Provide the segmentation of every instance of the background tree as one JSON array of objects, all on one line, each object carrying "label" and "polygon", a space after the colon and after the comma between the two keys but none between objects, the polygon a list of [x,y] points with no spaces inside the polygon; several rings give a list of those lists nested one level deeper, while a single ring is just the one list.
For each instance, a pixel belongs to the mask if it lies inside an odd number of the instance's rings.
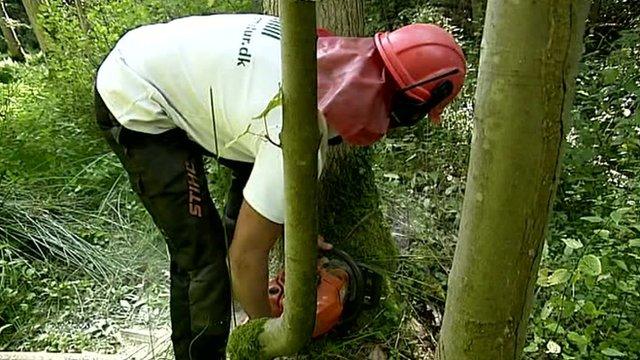
[{"label": "background tree", "polygon": [[27,14],[31,28],[36,38],[41,51],[45,54],[47,49],[47,44],[46,35],[41,23],[38,17],[39,15],[41,0],[22,0],[22,3]]},{"label": "background tree", "polygon": [[481,31],[484,23],[484,17],[487,4],[487,0],[471,0],[471,6],[472,20],[474,27],[476,31]]},{"label": "background tree", "polygon": [[76,9],[76,12],[80,27],[83,32],[88,32],[90,28],[89,22],[84,12],[82,0],[74,0],[74,5]]},{"label": "background tree", "polygon": [[504,2],[497,0],[489,0],[476,95],[476,122],[458,242],[450,275],[443,326],[438,349],[440,359],[519,359],[524,346],[534,287],[549,217],[560,172],[560,161],[573,99],[578,60],[582,51],[582,37],[589,3],[585,0]]},{"label": "background tree", "polygon": [[6,10],[4,0],[0,1],[1,14],[0,12],[0,30],[6,42],[9,56],[14,60],[21,62],[25,60],[24,53],[22,47],[14,29],[11,23],[13,20],[9,16]]}]

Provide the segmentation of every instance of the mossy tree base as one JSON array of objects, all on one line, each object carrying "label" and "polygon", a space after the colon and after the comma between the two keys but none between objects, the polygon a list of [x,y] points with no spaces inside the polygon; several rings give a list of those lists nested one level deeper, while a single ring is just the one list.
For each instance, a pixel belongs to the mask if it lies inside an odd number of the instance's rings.
[{"label": "mossy tree base", "polygon": [[340,145],[329,149],[324,172],[321,179],[319,213],[321,234],[338,248],[350,254],[355,260],[387,272],[392,272],[396,269],[398,251],[394,240],[385,222],[380,206],[380,196],[376,186],[373,171],[371,167],[371,150],[366,148],[359,148]]},{"label": "mossy tree base", "polygon": [[246,324],[240,325],[232,332],[227,345],[227,353],[232,360],[241,360],[260,359],[265,358],[265,354],[262,351],[262,347],[260,343],[259,336],[263,331],[267,318],[263,318],[250,321]]}]

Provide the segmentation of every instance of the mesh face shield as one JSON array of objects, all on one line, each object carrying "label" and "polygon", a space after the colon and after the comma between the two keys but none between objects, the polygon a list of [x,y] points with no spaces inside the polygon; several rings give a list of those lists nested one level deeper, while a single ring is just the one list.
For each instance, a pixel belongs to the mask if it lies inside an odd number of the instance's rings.
[{"label": "mesh face shield", "polygon": [[421,103],[404,95],[404,93],[397,93],[392,101],[391,123],[391,127],[411,126],[427,116],[427,114],[450,95],[453,89],[453,84],[449,81],[445,81],[439,85],[432,91],[431,96],[427,101]]},{"label": "mesh face shield", "polygon": [[430,92],[430,96],[428,100],[421,102],[406,95],[407,91],[416,87],[429,83],[443,79],[458,72],[458,70],[453,70],[444,74],[431,78],[426,79],[408,87],[399,90],[393,97],[391,112],[390,127],[412,126],[420,120],[426,117],[428,113],[434,109],[452,94],[454,87],[453,83],[449,80],[444,80],[434,87]]}]

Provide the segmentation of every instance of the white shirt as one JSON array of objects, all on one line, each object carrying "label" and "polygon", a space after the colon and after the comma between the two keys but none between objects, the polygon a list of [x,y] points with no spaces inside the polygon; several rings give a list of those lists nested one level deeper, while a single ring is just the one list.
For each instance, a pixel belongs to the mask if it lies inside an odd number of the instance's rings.
[{"label": "white shirt", "polygon": [[[272,109],[264,119],[258,117],[279,91],[281,80],[280,25],[278,18],[260,15],[244,14],[188,17],[161,24],[148,25],[132,30],[123,36],[101,66],[97,75],[97,89],[110,111],[123,126],[132,130],[152,134],[158,134],[176,127],[183,129],[191,139],[219,157],[234,160],[254,163],[254,167],[243,193],[245,200],[263,216],[276,223],[284,223],[284,187],[281,149],[272,143],[280,144],[279,136],[282,126],[282,106]],[[320,120],[319,125],[326,145],[326,123]]]}]

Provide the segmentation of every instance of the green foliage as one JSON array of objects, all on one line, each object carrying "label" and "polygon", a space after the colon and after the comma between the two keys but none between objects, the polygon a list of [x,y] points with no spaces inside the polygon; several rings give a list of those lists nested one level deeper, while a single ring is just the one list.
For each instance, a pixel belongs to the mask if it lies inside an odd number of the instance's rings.
[{"label": "green foliage", "polygon": [[255,11],[254,6],[255,1],[249,0],[208,0],[209,7],[213,9],[217,13],[243,13]]},{"label": "green foliage", "polygon": [[622,0],[592,0],[591,5],[590,12],[588,17],[587,26],[591,37],[597,41],[587,44],[587,51],[608,49],[624,30],[632,29],[637,25],[640,18],[640,9],[634,1]]},{"label": "green foliage", "polygon": [[378,31],[389,31],[399,26],[409,23],[410,19],[406,17],[407,12],[415,11],[417,10],[426,8],[426,6],[417,6],[420,1],[416,0],[366,0],[364,5],[368,8],[367,25],[367,33],[374,33]]},{"label": "green foliage", "polygon": [[571,358],[605,359],[611,357],[640,358],[640,333],[638,329],[640,304],[638,289],[640,258],[637,247],[640,236],[640,187],[636,175],[640,170],[640,116],[637,110],[637,104],[640,93],[640,45],[640,27],[622,32],[617,40],[604,53],[598,52],[586,55],[579,79],[573,127],[569,131],[564,170],[552,223],[550,240],[545,252],[538,278],[540,289],[533,320],[531,341],[525,350],[530,358],[539,358],[544,353],[551,353],[547,345],[551,340],[560,346],[556,357]]},{"label": "green foliage", "polygon": [[148,284],[152,280],[157,283],[162,281],[154,280],[149,273],[132,280],[122,281],[119,277],[128,278],[122,274],[115,275],[113,279],[95,279],[87,276],[75,267],[52,261],[27,259],[9,245],[0,243],[0,336],[0,350],[21,350],[25,351],[38,350],[73,352],[83,350],[92,350],[106,352],[116,352],[121,345],[118,340],[118,329],[127,326],[157,326],[167,319],[166,311],[160,310],[161,297],[166,295],[162,286]]}]

